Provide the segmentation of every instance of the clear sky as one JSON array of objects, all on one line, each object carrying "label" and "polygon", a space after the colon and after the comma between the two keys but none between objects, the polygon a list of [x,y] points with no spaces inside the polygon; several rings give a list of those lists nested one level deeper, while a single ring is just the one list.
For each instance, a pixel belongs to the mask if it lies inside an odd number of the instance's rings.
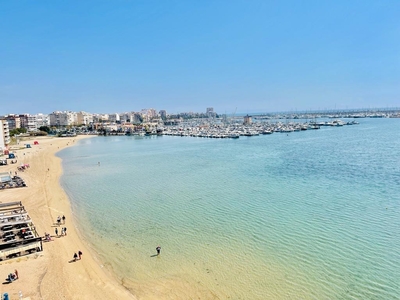
[{"label": "clear sky", "polygon": [[27,1],[1,0],[0,5],[0,115],[11,113],[49,113],[55,110],[65,110],[107,113],[140,110],[144,108],[166,109],[170,113],[190,111],[205,112],[206,107],[213,107],[218,113],[256,112],[385,107],[400,106],[400,1],[337,0],[333,1],[253,1],[249,0],[203,1],[153,1],[149,0],[77,1]]}]

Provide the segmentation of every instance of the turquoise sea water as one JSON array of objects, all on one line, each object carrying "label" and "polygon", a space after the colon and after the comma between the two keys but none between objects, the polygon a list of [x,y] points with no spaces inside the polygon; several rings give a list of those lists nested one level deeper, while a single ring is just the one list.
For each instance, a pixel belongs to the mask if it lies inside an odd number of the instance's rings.
[{"label": "turquoise sea water", "polygon": [[[61,179],[62,185],[72,201],[73,211],[81,232],[96,252],[105,266],[115,272],[123,284],[142,299],[400,299],[400,119],[361,119],[358,125],[290,133],[251,137],[241,137],[237,140],[162,136],[140,137],[96,137],[79,141],[77,146],[65,149],[59,154],[63,161],[64,174]],[[162,248],[160,257],[153,256],[158,243]]]}]

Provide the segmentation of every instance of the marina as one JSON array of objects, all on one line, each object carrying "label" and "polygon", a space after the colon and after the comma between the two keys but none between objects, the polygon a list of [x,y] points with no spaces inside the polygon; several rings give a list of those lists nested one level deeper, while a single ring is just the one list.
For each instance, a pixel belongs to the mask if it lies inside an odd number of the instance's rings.
[{"label": "marina", "polygon": [[154,123],[144,126],[127,126],[119,124],[108,125],[104,124],[101,128],[97,128],[94,134],[106,136],[122,136],[124,135],[133,136],[166,135],[171,136],[211,138],[231,138],[236,139],[242,136],[247,136],[268,135],[274,133],[287,133],[319,129],[322,127],[339,127],[359,124],[357,120],[345,121],[338,119],[330,119],[322,121],[311,120],[305,119],[306,120],[291,119],[284,122],[279,119],[274,120],[255,118],[253,122],[252,116],[244,116],[244,123],[242,118],[238,119],[233,118],[228,121],[223,119],[192,119],[184,121]]},{"label": "marina", "polygon": [[[320,129],[321,126],[327,126],[338,127],[346,125],[354,125],[360,123],[356,121],[345,122],[340,120],[332,120],[334,121],[318,122],[306,122],[302,123],[298,122],[290,122],[286,123],[282,122],[257,122],[245,125],[236,123],[237,124],[227,124],[221,123],[217,124],[213,123],[186,122],[178,126],[162,127],[160,131],[162,135],[211,138],[238,138],[241,136],[249,136],[266,135],[274,133],[285,133],[298,132],[308,130]],[[157,134],[153,129],[152,133]]]}]

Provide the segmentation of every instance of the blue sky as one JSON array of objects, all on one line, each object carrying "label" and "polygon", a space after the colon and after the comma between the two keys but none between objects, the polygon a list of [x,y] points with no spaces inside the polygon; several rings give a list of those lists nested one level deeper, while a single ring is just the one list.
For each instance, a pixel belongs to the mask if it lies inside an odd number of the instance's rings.
[{"label": "blue sky", "polygon": [[0,115],[11,113],[49,113],[55,110],[65,110],[107,113],[139,110],[146,108],[165,109],[169,112],[205,111],[206,107],[213,107],[218,113],[256,112],[385,107],[400,106],[400,1],[319,1],[148,1],[21,1],[5,0],[0,2]]}]

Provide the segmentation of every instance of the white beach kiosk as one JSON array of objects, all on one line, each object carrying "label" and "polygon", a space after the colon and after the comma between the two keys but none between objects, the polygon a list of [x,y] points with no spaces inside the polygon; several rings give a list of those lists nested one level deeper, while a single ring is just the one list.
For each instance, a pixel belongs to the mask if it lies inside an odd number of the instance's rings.
[{"label": "white beach kiosk", "polygon": [[4,173],[0,173],[0,183],[6,183],[11,181],[12,179],[9,173],[7,172],[2,172]]}]

